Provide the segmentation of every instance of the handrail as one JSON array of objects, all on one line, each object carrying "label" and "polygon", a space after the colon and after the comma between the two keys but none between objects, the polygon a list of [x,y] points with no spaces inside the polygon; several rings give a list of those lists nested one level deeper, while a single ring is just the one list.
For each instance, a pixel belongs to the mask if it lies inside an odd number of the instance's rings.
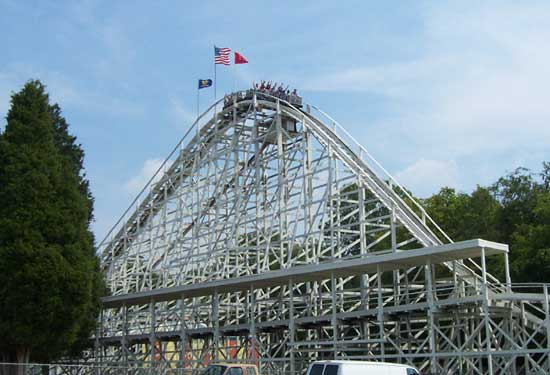
[{"label": "handrail", "polygon": [[445,239],[452,243],[452,239],[446,234],[427,212],[424,207],[422,207],[412,195],[408,193],[408,192],[369,152],[366,148],[357,141],[344,127],[328,114],[317,107],[313,105],[309,106],[313,108],[327,118],[340,130],[359,148],[361,152],[359,156],[361,157],[363,152],[387,177],[388,177],[390,181],[404,193],[406,197],[410,199],[413,203],[421,212],[424,217],[428,219],[431,224],[437,229],[439,233],[443,235]]}]

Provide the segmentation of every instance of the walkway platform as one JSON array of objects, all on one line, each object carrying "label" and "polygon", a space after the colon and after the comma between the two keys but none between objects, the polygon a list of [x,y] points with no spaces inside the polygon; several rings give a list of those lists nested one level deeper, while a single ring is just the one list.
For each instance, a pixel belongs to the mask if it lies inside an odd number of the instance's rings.
[{"label": "walkway platform", "polygon": [[328,279],[332,276],[338,277],[362,274],[370,274],[379,271],[387,271],[410,268],[424,265],[428,263],[437,264],[471,258],[481,257],[483,248],[486,256],[508,253],[508,245],[493,242],[480,239],[475,239],[438,246],[400,251],[376,255],[370,254],[368,256],[315,264],[300,266],[269,272],[241,277],[153,290],[117,296],[104,297],[102,301],[104,308],[115,308],[123,306],[148,304],[153,301],[158,302],[176,300],[185,297],[195,297],[239,291],[285,285],[290,281],[294,283]]}]

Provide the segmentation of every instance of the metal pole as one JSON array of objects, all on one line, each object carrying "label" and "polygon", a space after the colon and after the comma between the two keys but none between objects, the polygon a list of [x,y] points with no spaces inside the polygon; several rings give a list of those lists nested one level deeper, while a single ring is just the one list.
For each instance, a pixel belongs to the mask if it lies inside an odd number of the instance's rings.
[{"label": "metal pole", "polygon": [[257,344],[256,329],[255,320],[256,322],[256,300],[255,296],[256,292],[253,286],[251,286],[249,292],[250,301],[249,314],[249,340],[253,358],[257,362],[258,370],[262,373],[261,369],[260,367],[262,363],[259,358],[259,348]]},{"label": "metal pole", "polygon": [[155,347],[156,343],[155,330],[156,319],[155,310],[155,301],[151,299],[149,306],[149,310],[151,323],[150,326],[150,335],[149,339],[150,345],[150,363],[151,371],[155,366]]},{"label": "metal pole", "polygon": [[186,363],[185,364],[187,354],[186,350],[187,342],[186,326],[185,305],[185,296],[182,294],[180,301],[181,304],[180,309],[181,316],[180,317],[181,321],[180,330],[180,354],[181,358],[180,359],[182,372],[185,367]]},{"label": "metal pole", "polygon": [[102,355],[103,349],[100,343],[99,339],[103,333],[103,315],[104,311],[102,308],[100,311],[99,319],[99,323],[96,330],[96,335],[94,349],[95,347],[95,353],[96,359],[95,357],[96,370],[95,375],[100,375],[101,371],[100,372],[100,367],[103,361],[102,362],[103,356]]},{"label": "metal pole", "polygon": [[289,293],[289,327],[290,359],[290,371],[292,375],[294,375],[296,370],[295,365],[295,330],[294,311],[293,282],[291,278],[288,283]]},{"label": "metal pole", "polygon": [[214,325],[213,343],[214,345],[214,355],[213,357],[216,362],[219,358],[219,303],[219,295],[216,289],[213,296],[213,308],[212,317]]},{"label": "metal pole", "polygon": [[378,299],[377,314],[379,329],[380,343],[381,353],[383,357],[385,354],[385,346],[384,339],[385,341],[384,322],[383,302],[382,289],[382,284],[381,271],[380,266],[377,266],[377,281],[378,293],[377,295]]},{"label": "metal pole", "polygon": [[338,322],[336,316],[337,312],[336,299],[336,282],[333,271],[331,274],[331,292],[332,312],[331,319],[333,330],[333,358],[337,360],[337,348],[338,334],[339,336],[338,329]]},{"label": "metal pole", "polygon": [[434,294],[432,282],[432,263],[429,259],[426,265],[425,265],[426,291],[427,296],[428,308],[429,330],[430,360],[431,373],[435,374],[437,370],[435,352],[436,352],[435,347],[436,343],[435,340],[435,336],[434,303]]},{"label": "metal pole", "polygon": [[123,317],[122,342],[122,349],[123,353],[124,365],[127,366],[128,362],[128,349],[127,345],[128,325],[128,308],[125,302],[123,305]]},{"label": "metal pole", "polygon": [[483,283],[482,287],[483,297],[484,324],[485,326],[487,359],[488,363],[488,374],[493,375],[493,367],[491,349],[491,334],[489,314],[489,304],[488,289],[486,273],[486,254],[485,249],[483,246],[481,249],[482,273],[482,277]]},{"label": "metal pole", "polygon": [[[236,74],[237,64],[236,66],[235,61],[234,59],[233,70],[233,92],[236,92]],[[233,52],[234,54],[234,51]]]},{"label": "metal pole", "polygon": [[[215,58],[214,59],[214,102],[216,102],[217,96],[217,81],[216,72],[217,68]],[[216,50],[215,44],[214,47]]]}]

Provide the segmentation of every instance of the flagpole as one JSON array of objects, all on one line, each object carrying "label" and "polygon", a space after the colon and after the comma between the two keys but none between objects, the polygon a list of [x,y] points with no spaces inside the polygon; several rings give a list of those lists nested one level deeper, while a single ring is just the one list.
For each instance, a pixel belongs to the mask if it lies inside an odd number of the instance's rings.
[{"label": "flagpole", "polygon": [[[217,86],[216,65],[215,56],[214,59],[214,102],[216,103],[217,97]],[[216,113],[217,109],[217,107],[215,103],[215,107],[214,114]],[[214,48],[216,52],[216,47],[214,44]]]},{"label": "flagpole", "polygon": [[[235,60],[234,59],[233,69],[234,83],[233,92],[236,92],[236,71],[237,67],[236,65],[238,64],[235,64]],[[234,51],[233,52],[234,54]]]},{"label": "flagpole", "polygon": [[199,106],[200,88],[198,83],[197,86],[197,117],[195,121],[196,133],[197,145],[200,145],[200,141],[199,122],[198,120],[199,116]]}]

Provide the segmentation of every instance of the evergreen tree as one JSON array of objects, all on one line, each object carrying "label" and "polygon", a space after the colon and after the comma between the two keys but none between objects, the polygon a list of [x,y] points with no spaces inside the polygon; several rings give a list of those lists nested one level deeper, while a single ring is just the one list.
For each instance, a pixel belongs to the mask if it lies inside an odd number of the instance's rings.
[{"label": "evergreen tree", "polygon": [[5,129],[0,136],[0,302],[0,359],[5,362],[50,361],[65,355],[75,354],[86,346],[99,308],[99,296],[103,293],[104,287],[93,245],[94,239],[89,227],[91,222],[93,201],[86,178],[82,173],[84,152],[68,131],[68,124],[62,116],[59,106],[50,104],[45,88],[39,81],[29,81],[20,92],[13,95]]}]

